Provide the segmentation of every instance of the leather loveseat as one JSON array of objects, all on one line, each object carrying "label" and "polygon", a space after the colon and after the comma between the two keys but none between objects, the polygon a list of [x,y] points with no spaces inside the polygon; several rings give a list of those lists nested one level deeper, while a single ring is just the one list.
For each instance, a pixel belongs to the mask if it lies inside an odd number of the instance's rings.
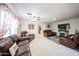
[{"label": "leather loveseat", "polygon": [[68,37],[60,37],[60,40],[59,40],[61,44],[65,45],[66,46],[71,48],[75,48],[79,43],[79,33],[75,33],[77,34],[66,36]]}]

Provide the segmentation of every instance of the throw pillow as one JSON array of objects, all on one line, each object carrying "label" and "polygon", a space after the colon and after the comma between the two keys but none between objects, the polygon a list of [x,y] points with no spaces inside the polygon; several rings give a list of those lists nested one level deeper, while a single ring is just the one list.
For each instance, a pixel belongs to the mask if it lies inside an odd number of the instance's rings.
[{"label": "throw pillow", "polygon": [[14,43],[9,49],[10,54],[13,56],[15,55],[18,49],[18,47],[17,43]]}]

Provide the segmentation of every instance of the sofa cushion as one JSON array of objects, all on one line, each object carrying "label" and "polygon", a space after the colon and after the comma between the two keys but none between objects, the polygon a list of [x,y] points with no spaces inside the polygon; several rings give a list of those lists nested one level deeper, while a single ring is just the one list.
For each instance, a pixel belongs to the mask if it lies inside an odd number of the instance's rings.
[{"label": "sofa cushion", "polygon": [[18,46],[24,45],[25,44],[29,44],[28,40],[24,40],[19,42],[18,41]]},{"label": "sofa cushion", "polygon": [[13,56],[15,55],[18,49],[18,47],[17,43],[14,43],[9,49],[10,54]]},{"label": "sofa cushion", "polygon": [[17,35],[15,34],[10,36],[9,36],[14,42],[18,42],[18,38],[19,39]]},{"label": "sofa cushion", "polygon": [[24,44],[26,45],[19,46],[18,50],[16,54],[16,56],[20,56],[25,53],[29,51],[30,49],[29,50],[29,45],[28,44]]},{"label": "sofa cushion", "polygon": [[7,37],[8,38],[2,38],[4,39],[0,40],[0,50],[4,51],[8,51],[9,49],[13,44],[14,43],[11,38]]}]

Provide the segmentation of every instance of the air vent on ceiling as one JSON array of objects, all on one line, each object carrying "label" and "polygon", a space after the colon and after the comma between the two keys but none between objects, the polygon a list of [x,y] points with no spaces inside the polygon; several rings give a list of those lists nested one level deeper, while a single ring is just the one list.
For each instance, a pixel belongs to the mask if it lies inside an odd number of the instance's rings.
[{"label": "air vent on ceiling", "polygon": [[32,13],[27,13],[27,15],[32,15]]}]

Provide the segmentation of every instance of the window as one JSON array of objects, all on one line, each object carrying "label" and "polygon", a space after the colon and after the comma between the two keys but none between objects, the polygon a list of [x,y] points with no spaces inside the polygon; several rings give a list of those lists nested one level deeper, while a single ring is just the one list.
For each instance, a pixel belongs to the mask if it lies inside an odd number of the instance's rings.
[{"label": "window", "polygon": [[19,25],[17,17],[16,17],[6,5],[2,4],[1,6],[0,4],[1,9],[0,10],[1,10],[0,15],[1,15],[0,20],[0,38],[9,36],[15,34],[17,34],[18,29],[18,25]]}]

